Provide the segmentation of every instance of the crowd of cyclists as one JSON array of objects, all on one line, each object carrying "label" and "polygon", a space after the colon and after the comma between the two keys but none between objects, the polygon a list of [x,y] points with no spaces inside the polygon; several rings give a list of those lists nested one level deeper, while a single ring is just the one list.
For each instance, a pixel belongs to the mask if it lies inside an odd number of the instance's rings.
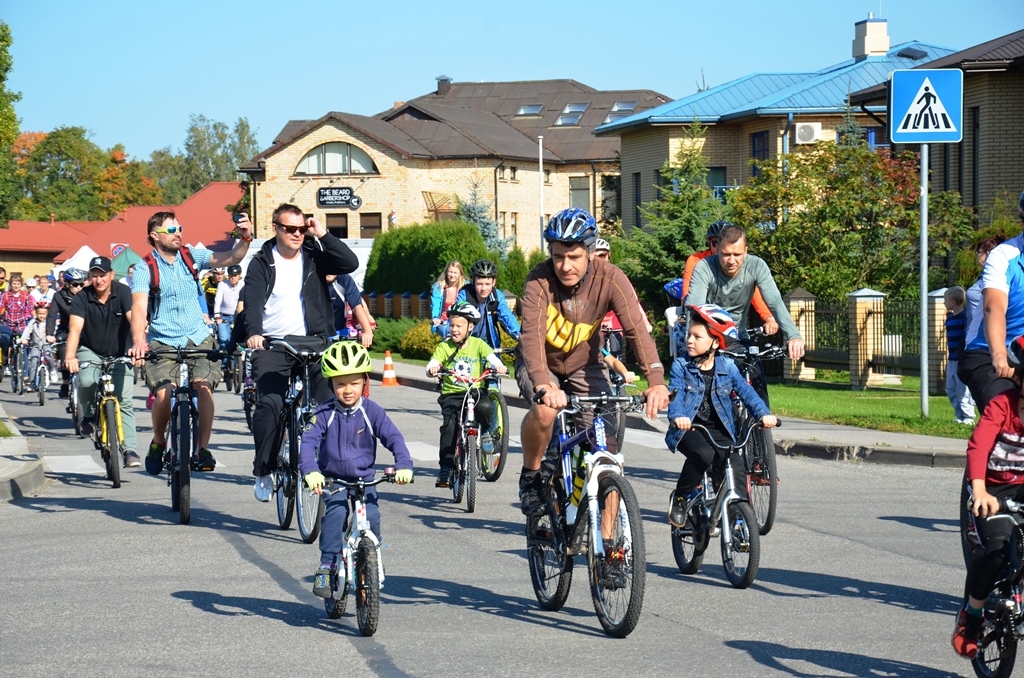
[{"label": "crowd of cyclists", "polygon": [[[379,406],[366,399],[374,321],[350,275],[359,264],[353,251],[295,205],[281,204],[272,214],[273,233],[242,271],[253,229],[246,214],[235,215],[239,239],[224,253],[188,245],[174,212],[159,211],[148,220],[147,237],[152,249],[119,285],[108,257],[93,257],[88,270],[66,269],[56,278],[24,279],[0,269],[0,347],[5,367],[16,341],[35,349],[54,343],[62,373],[61,396],[67,395],[69,375],[80,371],[81,403],[90,404],[96,376],[80,369],[80,362],[127,355],[144,365],[145,381],[152,394],[152,436],[144,455],[145,470],[157,476],[165,467],[170,392],[174,387],[178,362],[168,354],[153,355],[165,348],[209,351],[191,366],[198,397],[198,452],[194,471],[212,471],[217,465],[209,444],[215,413],[213,394],[226,369],[228,355],[242,346],[250,350],[257,397],[252,429],[254,496],[265,503],[273,495],[284,394],[298,365],[293,353],[279,349],[277,342],[325,356],[309,387],[319,407],[313,427],[303,435],[301,473],[309,488],[319,493],[331,479],[372,479],[377,439],[394,453],[401,472],[397,482],[412,482],[412,464],[402,435]],[[485,367],[506,371],[493,350],[500,348],[503,334],[517,341],[513,363],[517,386],[530,405],[521,426],[523,463],[519,481],[520,510],[529,517],[545,511],[543,458],[558,414],[571,396],[609,393],[608,334],[631,346],[635,364],[646,380],[646,416],[653,419],[669,407],[670,387],[676,396],[666,442],[686,457],[665,517],[679,527],[698,488],[694,484],[716,455],[693,423],[719,441],[735,443],[739,434],[729,404],[736,393],[765,428],[774,425],[763,376],[756,372],[751,389],[745,388],[731,360],[716,353],[748,340],[748,315],[752,309],[770,335],[780,330],[790,360],[801,360],[805,344],[764,261],[748,251],[745,230],[726,221],[709,224],[706,249],[689,258],[679,279],[668,282],[671,381],[652,340],[650,323],[627,276],[610,261],[610,248],[589,212],[571,207],[553,216],[542,233],[550,256],[529,273],[515,314],[497,285],[498,267],[486,259],[471,264],[467,276],[460,261],[447,261],[431,291],[431,328],[443,341],[426,371],[435,376],[443,368],[477,378]],[[981,308],[969,323],[957,372],[972,394],[981,418],[969,445],[966,480],[973,495],[973,517],[985,551],[970,564],[965,605],[958,616],[952,645],[960,655],[974,657],[983,618],[984,595],[1008,557],[1009,531],[988,517],[999,514],[999,497],[1024,501],[1024,426],[1020,417],[1024,338],[1024,233],[986,250],[979,287]],[[442,391],[438,488],[451,483],[451,457],[460,383],[448,379]],[[314,591],[323,596],[344,520],[344,494],[331,496]],[[125,429],[125,466],[140,466],[132,404],[133,371],[124,365],[115,377]],[[379,537],[377,493],[366,493],[372,522]],[[95,424],[88,406],[82,408],[83,430]],[[485,429],[492,425],[490,412],[477,410]],[[613,429],[624,423],[601,411]],[[608,435],[609,451],[616,452],[614,429]],[[1024,224],[1024,193],[1018,206]]]}]

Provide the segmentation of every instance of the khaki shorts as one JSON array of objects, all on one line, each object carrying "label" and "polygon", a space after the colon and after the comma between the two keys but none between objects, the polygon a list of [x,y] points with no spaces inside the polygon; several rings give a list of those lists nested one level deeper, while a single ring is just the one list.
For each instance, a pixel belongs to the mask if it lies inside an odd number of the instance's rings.
[{"label": "khaki shorts", "polygon": [[[161,357],[156,360],[147,362],[145,368],[147,385],[152,392],[167,384],[177,385],[179,374],[179,364],[173,357]],[[221,382],[222,368],[220,362],[212,362],[203,356],[189,359],[192,366],[191,373],[193,382],[200,381],[208,383],[213,390]],[[203,340],[198,346],[192,341],[188,339],[185,349],[217,350],[215,339],[212,335]],[[153,341],[149,343],[150,350],[155,351],[175,348],[158,341]]]}]

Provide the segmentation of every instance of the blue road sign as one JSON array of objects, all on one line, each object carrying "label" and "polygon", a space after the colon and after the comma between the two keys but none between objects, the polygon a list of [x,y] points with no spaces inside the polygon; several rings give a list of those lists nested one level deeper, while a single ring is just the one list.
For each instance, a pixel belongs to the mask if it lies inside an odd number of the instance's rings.
[{"label": "blue road sign", "polygon": [[937,143],[959,143],[963,138],[963,72],[957,68],[947,69],[929,69],[897,70],[892,73],[888,113],[891,142],[904,144]]}]

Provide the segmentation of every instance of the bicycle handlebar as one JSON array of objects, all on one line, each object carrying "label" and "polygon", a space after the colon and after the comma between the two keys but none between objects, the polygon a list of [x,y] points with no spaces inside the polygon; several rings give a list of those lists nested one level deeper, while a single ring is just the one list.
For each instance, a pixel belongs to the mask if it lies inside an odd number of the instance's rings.
[{"label": "bicycle handlebar", "polygon": [[265,350],[270,350],[279,346],[296,358],[309,360],[318,359],[322,356],[326,349],[322,349],[315,351],[297,349],[283,339],[264,339],[264,346]]},{"label": "bicycle handlebar", "polygon": [[122,357],[110,358],[102,358],[98,361],[79,361],[79,369],[97,366],[101,368],[113,366],[117,364],[134,365],[134,359],[123,356]]},{"label": "bicycle handlebar", "polygon": [[[589,404],[603,404],[622,403],[627,405],[627,408],[638,408],[646,403],[647,399],[645,394],[619,396],[608,394],[599,394],[587,396],[568,395],[569,404],[567,409],[581,409],[580,405]],[[536,392],[531,400],[535,404],[539,404],[543,402],[543,398],[546,394],[546,389],[543,388]]]},{"label": "bicycle handlebar", "polygon": [[[722,451],[737,450],[746,447],[754,430],[760,428],[764,428],[763,424],[758,421],[754,421],[750,426],[744,439],[741,443],[731,446],[721,446],[716,443],[712,437],[709,430],[705,426],[695,423],[691,423],[691,429],[700,430],[703,434],[708,443],[717,449]],[[777,421],[775,428],[781,427],[781,421]]]},{"label": "bicycle handlebar", "polygon": [[218,350],[214,350],[181,348],[169,348],[156,350],[150,349],[142,359],[150,362],[165,356],[174,356],[180,361],[186,360],[192,358],[206,357],[210,362],[218,361],[224,358],[225,354]]},{"label": "bicycle handlebar", "polygon": [[[354,481],[348,481],[329,477],[325,478],[325,482],[323,488],[323,492],[329,494],[334,494],[344,489],[353,489],[361,487],[369,487],[378,485],[385,482],[394,483],[396,480],[397,470],[392,467],[386,467],[382,475],[370,481],[362,479]],[[338,487],[338,489],[332,490],[328,488],[333,485]]]}]

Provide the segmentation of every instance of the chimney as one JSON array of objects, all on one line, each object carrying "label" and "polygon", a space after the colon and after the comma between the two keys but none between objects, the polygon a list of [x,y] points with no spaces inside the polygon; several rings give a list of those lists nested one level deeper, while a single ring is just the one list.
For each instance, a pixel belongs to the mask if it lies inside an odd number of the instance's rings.
[{"label": "chimney", "polygon": [[873,13],[869,13],[868,19],[855,23],[855,37],[852,44],[852,56],[856,59],[861,59],[871,56],[883,56],[889,51],[890,41],[887,32],[887,20],[873,18]]},{"label": "chimney", "polygon": [[54,224],[55,222],[55,214],[50,212],[51,224]]},{"label": "chimney", "polygon": [[441,75],[436,77],[437,83],[436,95],[441,96],[445,96],[450,92],[452,80],[449,76]]},{"label": "chimney", "polygon": [[406,102],[404,101],[394,101],[393,106],[393,110],[397,109],[406,104]]}]

